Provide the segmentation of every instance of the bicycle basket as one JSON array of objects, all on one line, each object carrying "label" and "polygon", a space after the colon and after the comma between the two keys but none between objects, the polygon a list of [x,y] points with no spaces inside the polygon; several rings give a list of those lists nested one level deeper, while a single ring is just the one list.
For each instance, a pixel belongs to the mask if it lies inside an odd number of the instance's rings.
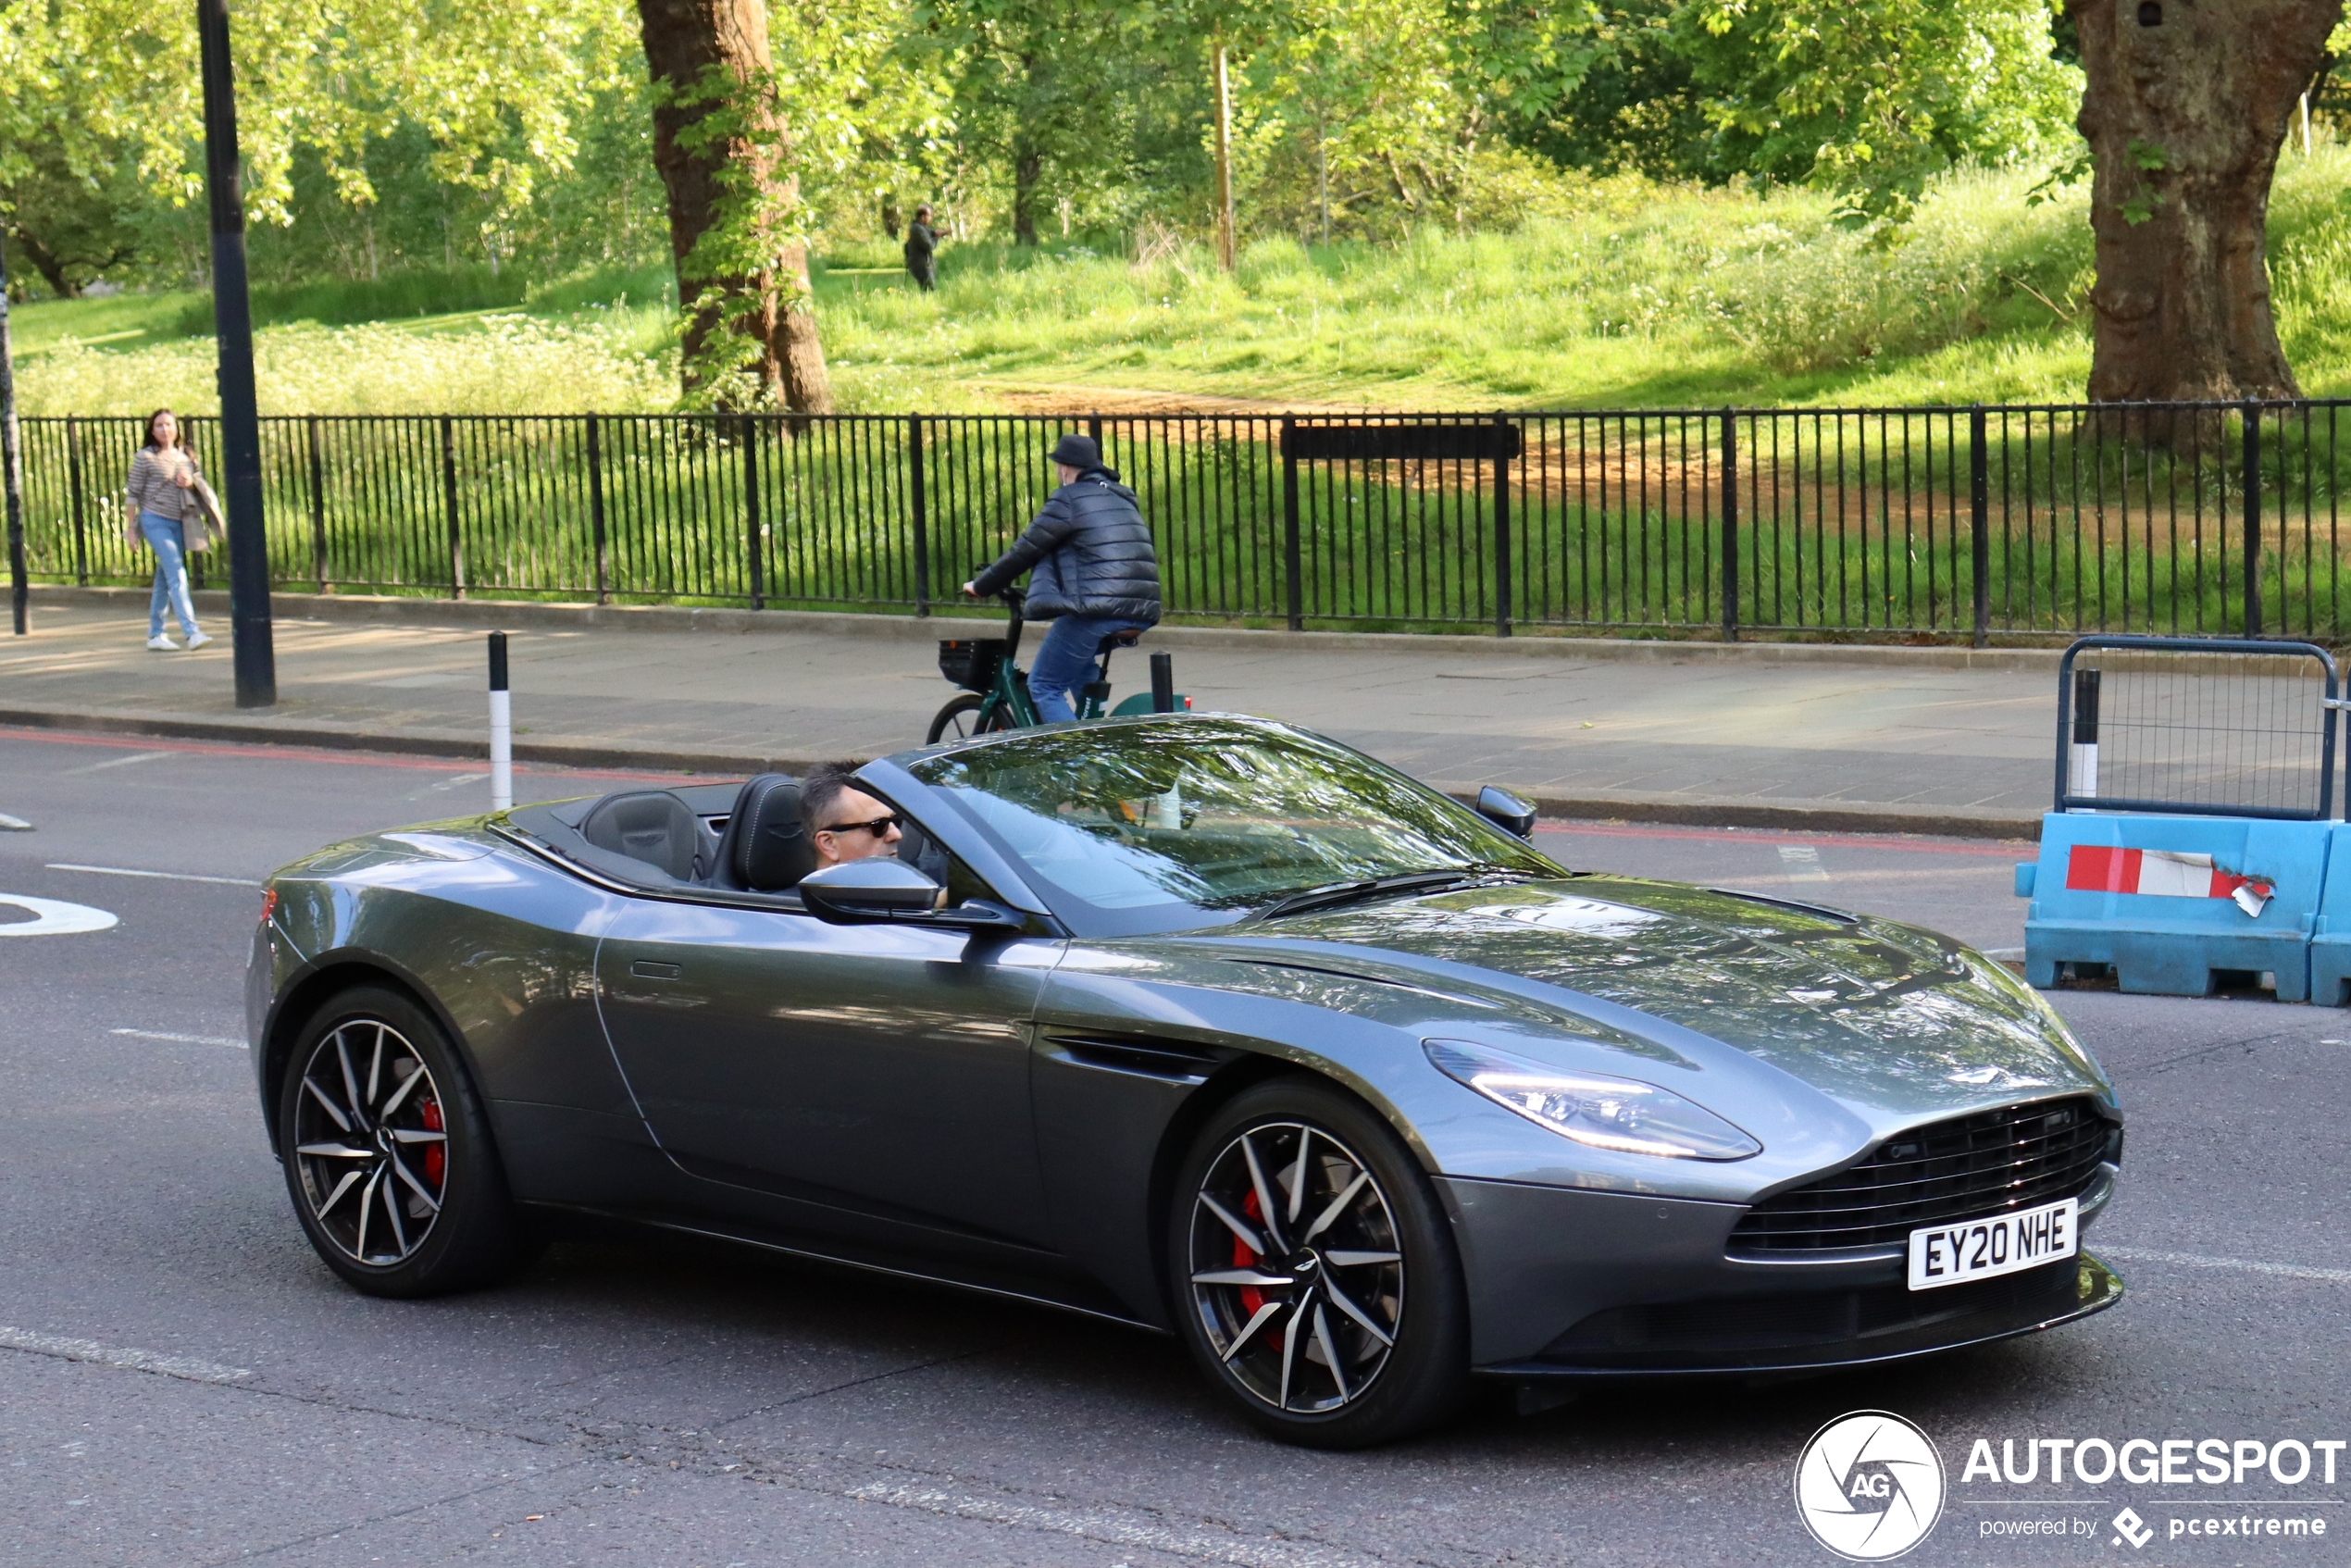
[{"label": "bicycle basket", "polygon": [[941,674],[951,682],[968,691],[983,693],[992,688],[998,668],[1009,646],[1005,640],[941,641],[939,645],[939,665]]}]

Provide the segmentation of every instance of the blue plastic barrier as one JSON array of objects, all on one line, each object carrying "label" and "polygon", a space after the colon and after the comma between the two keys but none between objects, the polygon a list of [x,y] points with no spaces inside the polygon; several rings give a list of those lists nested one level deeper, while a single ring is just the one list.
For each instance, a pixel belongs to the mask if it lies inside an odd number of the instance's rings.
[{"label": "blue plastic barrier", "polygon": [[2351,824],[2332,823],[2334,837],[2326,878],[2310,944],[2310,1000],[2321,1005],[2351,1005]]},{"label": "blue plastic barrier", "polygon": [[[2331,848],[2345,824],[2228,816],[2052,812],[2044,816],[2039,858],[2017,867],[2017,892],[2032,899],[2026,927],[2026,978],[2034,987],[2053,986],[2063,964],[2108,964],[2126,993],[2203,996],[2214,991],[2216,970],[2273,974],[2278,1001],[2306,1001],[2312,996],[2312,937],[2319,930],[2322,896],[2337,898],[2340,952],[2330,951],[2328,974],[2351,977],[2351,854],[2338,890],[2330,885]],[[2319,1000],[2334,1003],[2342,989],[2338,980],[2321,980]]]}]

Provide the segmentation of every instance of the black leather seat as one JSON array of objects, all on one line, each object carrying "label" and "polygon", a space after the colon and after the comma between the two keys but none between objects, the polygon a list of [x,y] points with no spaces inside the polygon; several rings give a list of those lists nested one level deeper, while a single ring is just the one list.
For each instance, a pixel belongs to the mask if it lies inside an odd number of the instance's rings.
[{"label": "black leather seat", "polygon": [[650,865],[679,882],[694,879],[702,832],[698,816],[681,799],[666,790],[643,790],[611,795],[597,803],[579,825],[579,835],[593,846]]},{"label": "black leather seat", "polygon": [[1096,655],[1107,654],[1117,649],[1135,647],[1146,628],[1129,628],[1112,632],[1100,640]]},{"label": "black leather seat", "polygon": [[800,780],[779,774],[766,774],[750,778],[738,792],[710,879],[714,886],[747,891],[779,892],[790,889],[816,865],[815,852],[802,819]]}]

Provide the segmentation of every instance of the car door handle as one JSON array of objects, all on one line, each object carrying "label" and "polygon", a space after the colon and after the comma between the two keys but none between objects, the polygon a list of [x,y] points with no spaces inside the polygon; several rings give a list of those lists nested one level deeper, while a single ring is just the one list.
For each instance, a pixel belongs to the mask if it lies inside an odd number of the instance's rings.
[{"label": "car door handle", "polygon": [[629,965],[632,977],[659,979],[675,979],[681,976],[681,966],[678,964],[646,960],[636,960]]}]

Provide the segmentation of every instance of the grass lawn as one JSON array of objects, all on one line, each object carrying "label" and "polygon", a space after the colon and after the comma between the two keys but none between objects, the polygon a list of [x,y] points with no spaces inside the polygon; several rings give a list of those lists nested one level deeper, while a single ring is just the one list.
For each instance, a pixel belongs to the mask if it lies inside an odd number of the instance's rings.
[{"label": "grass lawn", "polygon": [[[998,244],[948,245],[935,294],[914,292],[885,246],[841,251],[817,267],[817,307],[842,404],[862,411],[1142,407],[1194,401],[1437,409],[2072,401],[2086,380],[2090,243],[2081,190],[2064,203],[2027,205],[2030,174],[1964,172],[1943,180],[1897,243],[1878,248],[1836,225],[1820,194],[1663,188],[1630,178],[1590,183],[1586,216],[1495,235],[1425,234],[1401,244],[1308,247],[1285,239],[1254,243],[1232,278],[1190,251],[1139,264],[1075,241],[1024,252]],[[657,410],[675,399],[668,280],[657,268],[538,283],[476,273],[263,292],[255,297],[263,407],[269,412]],[[212,363],[204,295],[170,294],[33,304],[15,313],[25,413],[136,413],[160,403],[211,407]],[[2307,392],[2351,394],[2351,150],[2321,145],[2314,157],[2286,156],[2272,202],[2271,266],[2280,326]]]}]

